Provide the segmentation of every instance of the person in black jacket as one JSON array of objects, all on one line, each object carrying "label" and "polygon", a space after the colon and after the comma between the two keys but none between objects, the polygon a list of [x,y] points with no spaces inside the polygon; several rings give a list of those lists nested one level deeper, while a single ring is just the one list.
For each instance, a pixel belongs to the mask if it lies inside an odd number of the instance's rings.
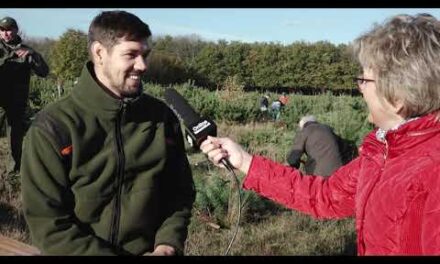
[{"label": "person in black jacket", "polygon": [[49,72],[49,68],[41,55],[28,46],[23,44],[21,38],[18,34],[18,26],[16,20],[10,17],[6,17],[0,20],[0,126],[3,126],[6,118],[9,126],[8,131],[10,142],[11,153],[14,163],[9,173],[15,174],[19,172],[21,162],[22,144],[25,131],[25,125],[27,122],[25,114],[29,92],[30,77],[32,72],[41,77],[46,77]]},{"label": "person in black jacket", "polygon": [[288,155],[287,160],[288,164],[293,167],[300,168],[301,158],[304,153],[307,155],[307,159],[304,165],[306,173],[310,175],[330,176],[334,171],[343,165],[342,156],[340,152],[338,136],[334,134],[333,129],[328,125],[319,123],[313,115],[306,115],[299,121],[299,129],[295,137],[292,149]]},{"label": "person in black jacket", "polygon": [[269,105],[269,96],[267,95],[265,95],[261,97],[260,102],[260,110],[262,113],[266,113],[268,109]]}]

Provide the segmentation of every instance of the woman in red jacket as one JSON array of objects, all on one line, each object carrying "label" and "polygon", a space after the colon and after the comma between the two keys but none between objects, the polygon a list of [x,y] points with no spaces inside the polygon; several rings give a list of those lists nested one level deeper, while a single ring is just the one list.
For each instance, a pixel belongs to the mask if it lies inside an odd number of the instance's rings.
[{"label": "woman in red jacket", "polygon": [[369,120],[375,124],[377,128],[366,136],[359,150],[359,157],[339,169],[330,178],[318,177],[306,177],[299,170],[280,164],[257,155],[252,156],[228,138],[218,138],[210,137],[202,143],[201,149],[218,167],[221,158],[227,157],[234,167],[247,174],[242,185],[244,189],[252,190],[290,208],[298,210],[318,218],[339,218],[355,216],[356,220],[358,255],[440,255],[440,249],[440,38],[440,22],[430,15],[421,14],[416,16],[402,15],[396,16],[356,39],[352,45],[354,53],[363,68],[363,77],[355,78],[369,109]]}]

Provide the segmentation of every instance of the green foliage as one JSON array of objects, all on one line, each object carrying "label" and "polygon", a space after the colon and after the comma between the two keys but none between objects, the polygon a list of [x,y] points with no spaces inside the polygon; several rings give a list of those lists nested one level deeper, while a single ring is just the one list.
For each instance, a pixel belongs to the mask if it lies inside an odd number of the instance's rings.
[{"label": "green foliage", "polygon": [[[309,96],[293,94],[289,96],[289,101],[281,113],[281,121],[291,130],[296,129],[299,119],[306,114],[312,114],[316,116],[319,121],[326,123],[334,127],[337,134],[344,138],[359,144],[362,138],[372,127],[367,121],[367,116],[366,105],[361,97],[341,96],[334,96],[330,92],[319,96]],[[238,87],[212,92],[196,86],[190,81],[182,85],[177,85],[173,86],[189,103],[195,110],[203,116],[210,118],[218,122],[247,123],[255,122],[261,120],[261,114],[259,110],[259,101],[262,94],[255,92],[240,92],[240,88],[239,84],[234,84]],[[145,90],[159,97],[163,96],[164,88],[159,85],[145,84]],[[271,101],[279,97],[279,94],[273,93],[269,93]],[[269,140],[274,135],[269,133],[264,140]],[[264,135],[259,135],[264,138]]]},{"label": "green foliage", "polygon": [[[168,35],[154,39],[154,48],[149,63],[149,70],[143,80],[163,85],[182,84],[192,79],[197,85],[219,89],[230,76],[234,76],[245,87],[253,87],[259,89],[273,89],[279,87],[285,87],[291,90],[307,88],[323,91],[327,89],[353,89],[352,77],[358,74],[360,67],[352,58],[345,44],[335,45],[325,41],[321,41],[313,43],[295,42],[288,45],[282,45],[278,43],[248,43],[220,41],[216,43],[204,41],[196,35],[172,37]],[[52,74],[59,80],[72,80],[79,75],[84,63],[88,59],[87,48],[87,37],[83,32],[69,28],[58,41],[47,39],[29,39],[29,44],[33,45],[50,63]]]},{"label": "green foliage", "polygon": [[280,138],[275,136],[274,135],[274,131],[266,130],[262,131],[256,131],[254,134],[252,131],[241,136],[238,143],[243,146],[243,147],[248,148],[252,146],[256,146],[264,144],[275,144],[275,145],[280,143]]},{"label": "green foliage", "polygon": [[[228,219],[227,221],[229,200],[232,195],[236,195],[236,193],[231,193],[232,176],[230,173],[216,169],[211,169],[208,164],[204,166],[200,165],[196,166],[193,166],[193,172],[196,191],[197,193],[194,208],[197,208],[197,211],[210,217],[223,226],[228,224]],[[241,190],[241,223],[254,222],[261,220],[262,216],[270,214],[275,212],[284,210],[282,207],[267,199],[257,195],[254,192]],[[239,177],[239,181],[242,181],[243,175]]]},{"label": "green foliage", "polygon": [[194,64],[194,59],[200,51],[207,43],[202,41],[200,37],[196,35],[182,36],[172,37],[168,35],[163,37],[159,37],[154,40],[154,50],[165,52],[173,54],[181,60],[186,62],[189,67]]},{"label": "green foliage", "polygon": [[216,221],[223,224],[227,221],[225,219],[227,212],[228,203],[229,195],[229,181],[224,179],[218,175],[209,175],[211,176],[204,175],[206,179],[199,177],[195,177],[195,185],[197,193],[196,197],[195,206],[199,210],[206,214],[211,216],[216,219]]},{"label": "green foliage", "polygon": [[347,101],[345,97],[337,97],[333,99],[333,107],[327,112],[316,115],[318,121],[325,123],[331,126],[338,135],[347,140],[352,142],[356,145],[360,145],[364,135],[374,127],[368,122],[367,117],[368,113],[365,111],[366,107],[365,102],[360,98],[353,98],[354,100]]},{"label": "green foliage", "polygon": [[269,215],[277,214],[279,212],[287,210],[283,207],[268,199],[258,195],[254,192],[250,191],[242,191],[242,218],[241,223],[255,223],[260,221],[265,218]]},{"label": "green foliage", "polygon": [[60,38],[54,45],[50,57],[50,61],[51,71],[55,76],[58,80],[65,81],[73,80],[79,76],[82,69],[85,63],[88,59],[87,42],[87,35],[83,32],[79,30],[68,29]]},{"label": "green foliage", "polygon": [[[30,82],[29,102],[32,112],[31,110],[32,115],[40,110],[46,106],[46,105],[59,99],[58,91],[56,87],[57,85],[55,80],[51,79],[45,79],[39,78],[35,76],[32,76]],[[72,81],[68,81],[64,83],[64,95],[69,94],[74,85]]]},{"label": "green foliage", "polygon": [[335,96],[328,92],[324,95],[318,96],[291,95],[289,101],[282,114],[282,120],[286,123],[289,128],[295,128],[300,118],[307,114],[312,114],[316,116],[319,121],[326,123],[334,127],[338,134],[348,139],[356,141],[364,135],[363,133],[371,129],[371,127],[366,120],[367,115],[366,106],[361,97],[341,96]]},{"label": "green foliage", "polygon": [[[254,92],[249,93],[241,92],[238,90],[233,91],[229,90],[212,92],[193,85],[191,81],[190,81],[181,85],[174,85],[173,88],[177,90],[189,103],[195,110],[203,116],[219,121],[225,120],[233,122],[250,122],[257,119],[259,115],[259,110],[255,102],[256,102],[258,95]],[[159,85],[149,84],[145,84],[144,90],[163,99],[163,92],[165,88]]]},{"label": "green foliage", "polygon": [[255,44],[252,48],[247,57],[244,65],[248,66],[248,71],[252,73],[252,83],[254,86],[265,87],[273,87],[284,86],[281,82],[283,73],[282,71],[281,64],[285,62],[281,59],[282,53],[282,46],[278,44],[268,44],[264,43],[262,44]]},{"label": "green foliage", "polygon": [[298,42],[285,46],[275,43],[262,43],[246,44],[238,42],[228,42],[210,43],[199,52],[193,66],[198,74],[204,78],[203,85],[212,85],[219,87],[228,76],[238,76],[245,86],[270,88],[277,87],[311,87],[317,89],[349,89],[353,87],[351,78],[359,72],[359,66],[352,59],[347,50],[347,45],[336,46],[328,42],[321,42],[312,43]]},{"label": "green foliage", "polygon": [[30,80],[30,86],[29,99],[30,105],[34,112],[36,112],[43,108],[47,104],[56,100],[56,85],[53,79],[45,79],[39,78],[32,76]]},{"label": "green foliage", "polygon": [[203,48],[198,54],[195,60],[196,63],[195,67],[198,74],[205,77],[203,78],[207,80],[207,83],[203,82],[202,84],[207,85],[214,85],[219,86],[224,80],[226,76],[231,75],[230,73],[226,71],[226,63],[225,59],[226,53],[226,44],[220,44],[218,45],[210,43]]},{"label": "green foliage", "polygon": [[145,75],[144,80],[154,83],[159,83],[163,85],[167,85],[177,83],[181,83],[186,79],[187,75],[183,61],[177,55],[163,51],[157,50],[153,50],[149,62],[149,67],[147,72]]}]

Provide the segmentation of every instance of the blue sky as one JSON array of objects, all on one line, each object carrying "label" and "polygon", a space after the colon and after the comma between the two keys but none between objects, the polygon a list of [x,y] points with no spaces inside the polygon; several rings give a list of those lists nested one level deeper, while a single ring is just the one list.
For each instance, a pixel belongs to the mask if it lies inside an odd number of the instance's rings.
[{"label": "blue sky", "polygon": [[[440,8],[285,8],[138,8],[136,9],[123,9],[137,15],[149,25],[154,35],[167,35],[178,36],[195,34],[206,40],[216,41],[220,39],[229,41],[254,42],[274,42],[284,44],[289,44],[295,41],[313,42],[320,41],[329,41],[335,44],[348,43],[364,32],[370,29],[373,23],[381,22],[390,16],[403,13],[412,14],[429,13],[440,19]],[[69,28],[78,29],[86,32],[92,18],[104,9],[88,8],[2,8],[0,12],[0,16],[11,16],[17,19],[21,30],[27,36],[57,38]]]}]

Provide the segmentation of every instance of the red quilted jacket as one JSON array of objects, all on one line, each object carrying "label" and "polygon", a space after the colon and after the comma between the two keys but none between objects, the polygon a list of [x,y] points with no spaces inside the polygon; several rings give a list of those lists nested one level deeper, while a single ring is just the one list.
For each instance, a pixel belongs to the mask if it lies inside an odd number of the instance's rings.
[{"label": "red quilted jacket", "polygon": [[260,156],[254,156],[248,173],[243,184],[243,188],[251,190],[293,209],[298,210],[318,218],[339,218],[352,216],[356,217],[357,245],[359,255],[440,255],[440,123],[435,120],[434,115],[430,114],[402,125],[399,129],[387,133],[385,143],[376,139],[374,131],[367,135],[359,150],[359,157],[336,171],[330,178],[304,176],[299,170],[273,162]]}]

